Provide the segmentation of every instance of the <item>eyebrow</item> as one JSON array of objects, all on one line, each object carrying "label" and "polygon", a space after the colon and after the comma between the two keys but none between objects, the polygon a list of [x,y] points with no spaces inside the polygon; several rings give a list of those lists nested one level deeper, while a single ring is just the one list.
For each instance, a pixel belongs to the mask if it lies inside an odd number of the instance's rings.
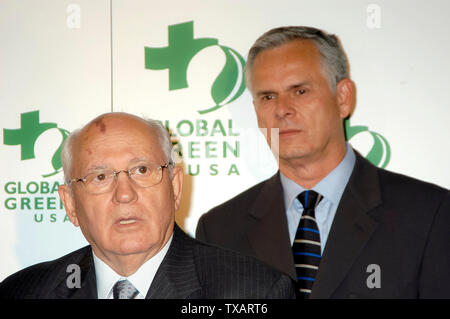
[{"label": "eyebrow", "polygon": [[[309,85],[309,82],[305,81],[302,82],[296,83],[295,83],[287,87],[287,91],[294,89],[301,88]],[[263,90],[265,91],[260,91],[256,93],[257,98],[258,97],[266,95],[277,94],[276,91],[268,90]]]},{"label": "eyebrow", "polygon": [[305,81],[298,83],[288,86],[288,90],[300,88],[304,87],[309,85],[309,82]]},{"label": "eyebrow", "polygon": [[88,168],[85,172],[84,174],[83,172],[83,176],[85,176],[89,174],[94,173],[98,171],[100,171],[108,168],[107,166],[103,165],[94,165],[96,166],[92,166]]},{"label": "eyebrow", "polygon": [[[90,167],[86,170],[88,173],[91,172],[105,169],[109,169],[112,168],[106,165],[95,165]],[[133,164],[141,162],[147,162],[149,161],[144,158],[134,158],[129,161],[129,164]]]},{"label": "eyebrow", "polygon": [[129,163],[129,164],[133,164],[143,162],[152,162],[145,158],[134,158],[130,160]]},{"label": "eyebrow", "polygon": [[256,96],[258,97],[266,95],[269,95],[276,94],[275,91],[261,91],[257,93]]}]

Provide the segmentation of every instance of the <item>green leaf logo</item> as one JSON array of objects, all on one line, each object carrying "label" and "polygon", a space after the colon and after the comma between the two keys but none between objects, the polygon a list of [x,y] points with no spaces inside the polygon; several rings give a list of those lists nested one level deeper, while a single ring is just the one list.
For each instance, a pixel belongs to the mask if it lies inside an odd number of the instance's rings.
[{"label": "green leaf logo", "polygon": [[33,112],[21,113],[21,129],[3,129],[4,143],[6,145],[21,145],[21,160],[35,159],[35,151],[34,153],[35,144],[40,135],[50,129],[57,128],[62,136],[62,141],[52,157],[52,166],[55,171],[48,174],[43,174],[42,177],[50,177],[60,172],[62,168],[61,155],[62,146],[65,140],[70,133],[70,132],[62,128],[58,128],[56,123],[40,123],[39,116],[39,111],[31,111]]},{"label": "green leaf logo", "polygon": [[234,50],[225,46],[220,46],[226,57],[226,61],[225,65],[213,84],[211,90],[211,95],[216,105],[208,109],[197,111],[201,114],[213,111],[225,105],[230,103],[239,97],[245,89],[245,83],[243,69],[246,61]]},{"label": "green leaf logo", "polygon": [[215,104],[197,112],[203,114],[214,111],[225,105],[230,103],[237,99],[245,90],[244,70],[245,61],[239,53],[230,47],[219,45],[219,40],[212,38],[194,38],[193,21],[168,26],[169,46],[160,48],[145,47],[145,69],[158,70],[169,69],[169,90],[183,89],[188,87],[187,78],[187,71],[190,61],[202,50],[208,47],[217,46],[224,52],[226,59],[226,63],[212,85],[210,94]]},{"label": "green leaf logo", "polygon": [[348,141],[355,136],[360,133],[364,132],[368,132],[372,137],[374,142],[372,147],[366,157],[371,163],[379,167],[384,168],[388,165],[391,157],[391,149],[389,144],[387,140],[384,136],[379,133],[369,130],[367,126],[350,126],[350,120],[346,119],[344,122],[344,127],[346,136],[346,140]]},{"label": "green leaf logo", "polygon": [[63,138],[62,141],[60,145],[52,157],[52,165],[55,170],[54,172],[47,174],[41,175],[44,177],[49,177],[54,175],[60,172],[62,168],[61,153],[63,144],[66,139],[70,133],[70,132],[64,129],[58,128],[58,129],[61,134]]}]

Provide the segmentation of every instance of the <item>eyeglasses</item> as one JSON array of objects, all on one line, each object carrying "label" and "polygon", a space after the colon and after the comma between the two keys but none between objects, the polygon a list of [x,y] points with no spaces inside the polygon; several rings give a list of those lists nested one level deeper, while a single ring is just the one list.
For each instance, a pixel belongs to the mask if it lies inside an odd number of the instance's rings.
[{"label": "eyeglasses", "polygon": [[93,194],[102,194],[110,191],[117,180],[118,176],[121,172],[125,172],[134,183],[141,187],[145,188],[153,186],[161,182],[163,168],[175,167],[175,163],[171,162],[162,165],[150,163],[142,164],[132,168],[123,170],[115,171],[112,169],[102,169],[89,174],[82,178],[76,178],[66,181],[69,186],[74,182],[82,182],[87,192]]}]

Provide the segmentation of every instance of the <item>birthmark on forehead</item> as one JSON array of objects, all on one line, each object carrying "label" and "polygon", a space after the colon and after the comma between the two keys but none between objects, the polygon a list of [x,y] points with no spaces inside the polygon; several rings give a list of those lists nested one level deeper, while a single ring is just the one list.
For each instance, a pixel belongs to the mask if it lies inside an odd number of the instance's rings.
[{"label": "birthmark on forehead", "polygon": [[99,128],[100,132],[105,133],[106,131],[106,126],[103,121],[103,119],[99,119],[94,122],[94,123],[97,128]]}]

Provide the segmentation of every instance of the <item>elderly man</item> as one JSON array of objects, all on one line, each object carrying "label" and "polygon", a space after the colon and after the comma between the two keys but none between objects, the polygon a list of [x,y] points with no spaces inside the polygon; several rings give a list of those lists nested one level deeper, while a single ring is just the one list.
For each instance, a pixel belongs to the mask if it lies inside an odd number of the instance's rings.
[{"label": "elderly man", "polygon": [[[375,167],[351,148],[345,141],[343,121],[351,112],[355,95],[353,83],[349,78],[347,59],[336,37],[314,28],[306,27],[281,27],[265,32],[250,49],[246,69],[247,85],[252,94],[259,128],[279,128],[279,171],[271,178],[253,187],[202,216],[199,221],[196,234],[197,238],[255,256],[285,272],[297,281],[299,298],[415,298],[450,297],[450,197],[449,190]],[[272,137],[267,135],[270,146]]]},{"label": "elderly man", "polygon": [[[72,133],[65,143],[62,154],[66,185],[60,186],[59,193],[71,222],[80,229],[90,245],[53,261],[35,265],[20,271],[5,279],[0,285],[0,298],[118,298],[122,299],[143,298],[289,298],[295,296],[290,278],[254,259],[198,242],[185,234],[174,222],[174,215],[180,204],[183,174],[182,168],[175,166],[171,159],[172,145],[167,131],[158,121],[146,120],[126,113],[110,113],[98,117],[81,129]],[[78,284],[72,273],[77,267],[80,271]]]}]

